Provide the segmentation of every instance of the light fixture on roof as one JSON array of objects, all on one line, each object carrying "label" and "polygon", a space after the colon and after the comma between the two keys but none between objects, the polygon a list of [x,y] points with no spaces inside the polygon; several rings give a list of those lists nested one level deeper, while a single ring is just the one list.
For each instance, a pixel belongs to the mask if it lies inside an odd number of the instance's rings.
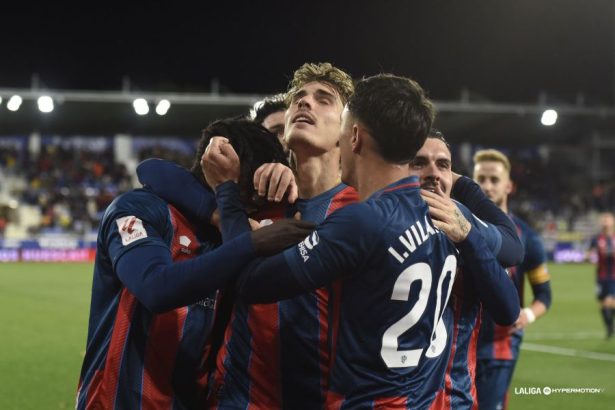
[{"label": "light fixture on roof", "polygon": [[161,99],[156,106],[155,110],[157,114],[161,116],[166,115],[166,114],[170,108],[171,104],[169,100],[165,99]]},{"label": "light fixture on roof", "polygon": [[54,109],[54,104],[53,99],[49,96],[40,96],[37,100],[37,104],[40,111],[44,113],[49,113],[53,111]]},{"label": "light fixture on roof", "polygon": [[149,113],[149,106],[146,100],[142,98],[138,98],[133,101],[133,107],[135,111],[138,115],[145,115]]},{"label": "light fixture on roof", "polygon": [[7,109],[14,112],[18,110],[19,109],[21,105],[23,100],[22,99],[19,95],[12,95],[7,103]]},{"label": "light fixture on roof", "polygon": [[550,126],[554,125],[557,121],[558,116],[557,111],[556,111],[552,109],[548,109],[544,111],[542,115],[541,120],[542,125],[546,126]]}]

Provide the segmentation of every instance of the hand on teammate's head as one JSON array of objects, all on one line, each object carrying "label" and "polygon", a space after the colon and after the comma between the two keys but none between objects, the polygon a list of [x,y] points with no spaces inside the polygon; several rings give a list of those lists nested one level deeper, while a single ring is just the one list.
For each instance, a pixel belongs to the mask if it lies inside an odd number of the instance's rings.
[{"label": "hand on teammate's head", "polygon": [[201,167],[206,180],[209,186],[214,189],[219,185],[228,181],[239,182],[240,172],[240,164],[238,156],[227,138],[216,136],[211,139],[201,159]]},{"label": "hand on teammate's head", "polygon": [[294,203],[298,197],[298,189],[293,171],[288,167],[279,163],[267,163],[258,168],[254,174],[254,187],[260,197],[267,197],[268,201],[280,202],[283,198],[285,194],[288,194],[287,199],[290,204]]}]

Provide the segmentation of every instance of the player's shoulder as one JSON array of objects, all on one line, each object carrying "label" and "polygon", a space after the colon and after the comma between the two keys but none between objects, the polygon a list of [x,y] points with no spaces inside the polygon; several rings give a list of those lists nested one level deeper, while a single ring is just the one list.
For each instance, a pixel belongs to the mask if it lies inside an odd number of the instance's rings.
[{"label": "player's shoulder", "polygon": [[327,221],[336,225],[342,225],[351,230],[359,230],[363,232],[377,229],[381,225],[382,221],[377,209],[368,202],[355,202],[347,205],[333,213],[327,218]]},{"label": "player's shoulder", "polygon": [[341,182],[338,186],[336,186],[332,195],[332,199],[343,202],[345,204],[350,203],[354,203],[359,201],[359,195],[356,189]]},{"label": "player's shoulder", "polygon": [[115,210],[141,210],[148,207],[156,207],[167,208],[167,203],[162,199],[151,191],[146,189],[139,188],[124,193],[115,198],[109,206],[110,209]]},{"label": "player's shoulder", "polygon": [[167,219],[169,214],[168,205],[165,201],[150,191],[145,189],[136,189],[122,194],[113,200],[106,210],[104,217],[105,220],[111,220],[125,216],[135,216],[141,219],[149,221],[153,223],[162,219]]}]

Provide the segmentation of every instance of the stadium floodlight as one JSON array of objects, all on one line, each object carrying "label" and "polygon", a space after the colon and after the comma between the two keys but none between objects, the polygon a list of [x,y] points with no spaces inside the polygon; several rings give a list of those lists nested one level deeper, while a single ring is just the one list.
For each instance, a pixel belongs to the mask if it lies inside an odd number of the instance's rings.
[{"label": "stadium floodlight", "polygon": [[541,120],[542,125],[546,126],[550,126],[554,125],[557,121],[558,116],[557,111],[556,111],[552,109],[548,109],[544,111],[542,115]]},{"label": "stadium floodlight", "polygon": [[133,107],[135,111],[138,115],[145,115],[149,113],[149,106],[146,100],[142,98],[138,98],[133,101]]},{"label": "stadium floodlight", "polygon": [[18,110],[19,109],[21,105],[23,100],[22,99],[19,95],[13,95],[9,100],[7,103],[7,109],[8,109],[13,112]]},{"label": "stadium floodlight", "polygon": [[171,104],[168,99],[163,99],[158,102],[158,103],[155,110],[157,114],[161,116],[166,115],[171,105]]},{"label": "stadium floodlight", "polygon": [[54,106],[53,99],[49,96],[42,96],[38,98],[37,102],[39,110],[44,113],[49,113],[53,111],[54,110]]}]

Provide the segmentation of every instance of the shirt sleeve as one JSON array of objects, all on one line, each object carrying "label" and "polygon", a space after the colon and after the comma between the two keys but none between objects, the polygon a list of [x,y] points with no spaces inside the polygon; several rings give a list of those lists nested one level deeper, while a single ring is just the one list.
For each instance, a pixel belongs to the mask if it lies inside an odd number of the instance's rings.
[{"label": "shirt sleeve", "polygon": [[550,284],[550,276],[547,269],[546,262],[546,255],[542,241],[538,234],[533,231],[529,231],[526,240],[526,254],[522,265],[522,269],[526,274],[532,288],[534,301],[540,301],[548,308],[550,308],[552,296]]},{"label": "shirt sleeve", "polygon": [[246,264],[254,258],[255,254],[249,232],[244,234],[214,250],[187,261],[174,263],[168,243],[172,234],[172,229],[169,212],[165,203],[153,195],[137,195],[129,193],[118,202],[110,213],[105,216],[100,240],[119,280],[150,311],[158,313],[194,303],[213,290],[219,289],[237,276]]},{"label": "shirt sleeve", "polygon": [[370,216],[369,208],[362,204],[353,204],[337,211],[330,216],[299,244],[273,257],[262,259],[252,264],[242,273],[238,285],[238,295],[245,303],[267,303],[288,298],[317,289],[337,279],[353,274],[375,246],[378,228],[374,218]]},{"label": "shirt sleeve", "polygon": [[477,230],[471,229],[466,239],[457,245],[463,262],[464,273],[470,275],[474,286],[482,303],[490,313],[496,323],[502,326],[507,326],[513,324],[519,316],[520,308],[520,302],[517,290],[513,282],[489,249]]},{"label": "shirt sleeve", "polygon": [[239,184],[229,181],[218,186],[216,190],[216,200],[220,214],[220,230],[222,234],[223,241],[228,241],[243,233],[252,231],[249,223],[247,214],[240,200]]},{"label": "shirt sleeve", "polygon": [[216,208],[215,195],[209,190],[190,172],[186,169],[170,161],[153,158],[142,161],[137,168],[137,174],[139,181],[143,186],[170,203],[192,220],[202,223],[210,223],[212,213]]},{"label": "shirt sleeve", "polygon": [[195,303],[208,293],[225,286],[236,277],[248,262],[254,258],[254,251],[249,233],[245,233],[213,250],[190,260],[174,263],[168,249],[157,247],[136,246],[123,253],[116,265],[116,272],[122,282],[146,308],[155,313],[161,313],[179,307]]},{"label": "shirt sleeve", "polygon": [[454,184],[452,195],[459,201],[469,208],[469,210],[480,219],[493,225],[498,229],[501,235],[501,245],[499,250],[495,254],[497,258],[503,266],[515,266],[522,262],[524,255],[524,251],[523,244],[518,235],[514,224],[511,219],[490,200],[486,196],[475,182],[467,177],[463,176]]},{"label": "shirt sleeve", "polygon": [[475,215],[466,207],[460,203],[456,203],[459,209],[472,226],[472,230],[475,230],[485,242],[487,247],[494,255],[498,255],[502,247],[502,236],[500,231],[492,224],[482,220]]}]

